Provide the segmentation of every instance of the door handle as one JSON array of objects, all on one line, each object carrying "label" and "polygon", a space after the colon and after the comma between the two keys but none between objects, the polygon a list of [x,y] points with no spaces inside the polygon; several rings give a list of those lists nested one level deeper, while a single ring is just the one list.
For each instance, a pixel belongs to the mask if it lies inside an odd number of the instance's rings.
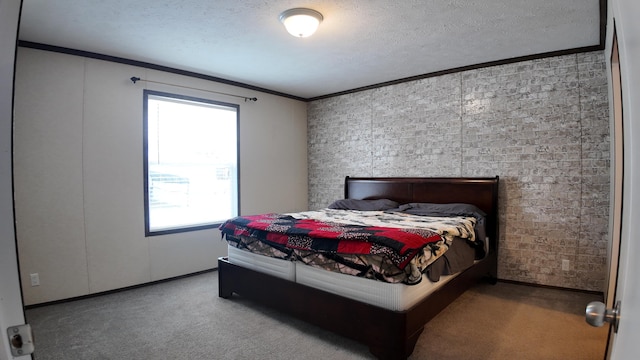
[{"label": "door handle", "polygon": [[620,301],[617,301],[613,309],[606,309],[605,304],[601,302],[595,301],[596,302],[591,302],[587,305],[585,313],[586,315],[586,322],[591,325],[595,327],[601,327],[606,322],[610,323],[613,327],[615,333],[617,333],[620,316]]}]

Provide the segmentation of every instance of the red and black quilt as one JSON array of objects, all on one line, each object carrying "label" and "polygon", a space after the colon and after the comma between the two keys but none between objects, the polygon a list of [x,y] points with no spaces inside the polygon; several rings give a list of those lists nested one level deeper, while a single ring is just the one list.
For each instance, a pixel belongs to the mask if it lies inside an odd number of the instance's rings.
[{"label": "red and black quilt", "polygon": [[300,219],[284,214],[264,214],[249,216],[241,216],[228,220],[219,227],[224,235],[235,237],[246,236],[252,237],[273,246],[324,253],[349,254],[360,254],[364,255],[373,254],[386,255],[398,268],[402,269],[429,244],[436,243],[442,239],[440,234],[426,229],[417,229],[359,225],[327,222],[310,219]]}]

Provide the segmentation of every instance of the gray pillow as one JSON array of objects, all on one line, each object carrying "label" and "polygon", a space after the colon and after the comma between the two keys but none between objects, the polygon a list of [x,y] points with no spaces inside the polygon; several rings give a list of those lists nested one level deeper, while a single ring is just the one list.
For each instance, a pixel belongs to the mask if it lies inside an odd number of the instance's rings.
[{"label": "gray pillow", "polygon": [[476,240],[477,239],[483,242],[486,238],[486,226],[485,219],[486,213],[474,205],[463,203],[449,203],[445,204],[429,203],[407,203],[409,204],[404,204],[394,209],[389,209],[389,211],[403,212],[415,215],[428,216],[438,216],[442,217],[453,216],[468,216],[475,217],[477,221],[475,229]]},{"label": "gray pillow", "polygon": [[355,210],[366,211],[383,211],[399,207],[399,203],[388,199],[365,200],[353,199],[342,199],[336,201],[329,205],[329,209]]},{"label": "gray pillow", "polygon": [[404,204],[395,209],[395,211],[411,213],[418,215],[433,216],[473,216],[477,218],[485,218],[486,213],[474,205],[463,203],[449,203],[445,204],[429,203],[407,203],[409,204]]}]

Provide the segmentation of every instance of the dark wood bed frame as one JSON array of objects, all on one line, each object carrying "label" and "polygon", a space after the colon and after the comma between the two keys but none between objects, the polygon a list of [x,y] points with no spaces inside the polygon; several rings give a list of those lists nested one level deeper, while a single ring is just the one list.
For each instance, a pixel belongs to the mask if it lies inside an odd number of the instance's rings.
[{"label": "dark wood bed frame", "polygon": [[498,177],[493,178],[365,178],[347,177],[345,181],[345,198],[358,199],[391,199],[400,203],[419,202],[444,203],[467,203],[475,205],[487,213],[486,231],[491,240],[490,250],[485,258],[461,273],[407,311],[393,311],[346,298],[310,287],[231,264],[226,258],[219,258],[219,297],[228,298],[235,293],[328,330],[368,345],[371,353],[380,359],[405,359],[412,353],[425,324],[470,287],[484,279],[495,282],[497,278],[497,255],[499,235],[498,214]]}]

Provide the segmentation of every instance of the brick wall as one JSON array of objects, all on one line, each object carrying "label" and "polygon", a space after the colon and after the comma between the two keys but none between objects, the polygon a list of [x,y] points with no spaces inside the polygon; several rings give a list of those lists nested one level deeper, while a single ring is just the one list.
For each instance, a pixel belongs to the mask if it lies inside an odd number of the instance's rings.
[{"label": "brick wall", "polygon": [[[609,204],[609,129],[606,67],[603,52],[590,52],[492,67],[419,80],[311,102],[308,109],[309,173],[310,209],[320,208],[343,196],[344,176],[500,176],[501,246],[499,257],[499,278],[556,286],[600,291],[604,288]],[[563,259],[570,260],[570,270],[564,271],[561,267]]]}]

